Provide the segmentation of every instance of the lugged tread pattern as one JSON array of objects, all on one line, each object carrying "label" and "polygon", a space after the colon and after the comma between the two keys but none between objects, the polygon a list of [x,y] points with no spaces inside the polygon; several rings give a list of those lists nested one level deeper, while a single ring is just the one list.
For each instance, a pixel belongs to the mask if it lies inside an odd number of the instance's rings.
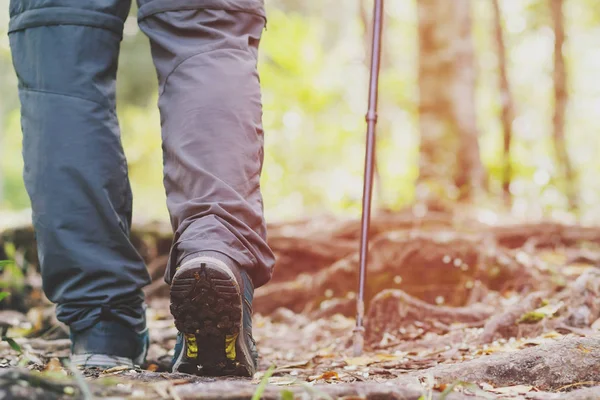
[{"label": "lugged tread pattern", "polygon": [[242,309],[242,301],[239,284],[232,277],[217,268],[211,268],[210,264],[203,263],[199,266],[179,271],[174,276],[171,287],[171,301],[170,310],[175,319],[175,324],[178,330],[184,334],[195,334],[197,349],[197,355],[195,359],[187,356],[185,352],[178,371],[198,375],[221,376],[231,375],[246,376],[250,374],[247,367],[235,360],[227,359],[225,340],[226,336],[239,335],[241,331]]}]

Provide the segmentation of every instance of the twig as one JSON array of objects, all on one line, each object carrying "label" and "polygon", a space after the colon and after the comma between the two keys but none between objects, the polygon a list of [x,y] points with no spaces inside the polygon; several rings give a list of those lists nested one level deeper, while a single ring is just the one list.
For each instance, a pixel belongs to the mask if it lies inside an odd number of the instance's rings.
[{"label": "twig", "polygon": [[175,390],[175,386],[171,385],[172,386],[168,386],[167,390],[169,395],[174,399],[172,400],[181,400],[181,399]]},{"label": "twig", "polygon": [[593,386],[599,383],[600,383],[600,381],[586,381],[584,382],[579,382],[563,386],[557,389],[556,392],[560,392],[564,390],[564,389],[568,389],[574,387],[586,385]]}]

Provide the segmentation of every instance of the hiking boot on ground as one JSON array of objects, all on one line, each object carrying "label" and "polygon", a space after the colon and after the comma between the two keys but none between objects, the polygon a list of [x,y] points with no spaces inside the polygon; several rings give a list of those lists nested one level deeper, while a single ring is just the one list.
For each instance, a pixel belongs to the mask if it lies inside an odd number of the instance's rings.
[{"label": "hiking boot on ground", "polygon": [[93,367],[107,369],[118,366],[126,366],[131,367],[143,365],[149,345],[149,337],[147,328],[139,334],[117,321],[107,321],[101,320],[91,327],[82,331],[71,331],[71,363],[78,367],[89,368]]},{"label": "hiking boot on ground", "polygon": [[257,369],[257,353],[255,343],[252,337],[252,313],[253,285],[247,273],[230,260],[223,261],[226,257],[199,256],[183,263],[177,270],[173,278],[170,291],[171,299],[171,312],[175,319],[175,324],[179,332],[173,360],[173,371],[205,376],[225,376],[230,375],[252,377]]}]

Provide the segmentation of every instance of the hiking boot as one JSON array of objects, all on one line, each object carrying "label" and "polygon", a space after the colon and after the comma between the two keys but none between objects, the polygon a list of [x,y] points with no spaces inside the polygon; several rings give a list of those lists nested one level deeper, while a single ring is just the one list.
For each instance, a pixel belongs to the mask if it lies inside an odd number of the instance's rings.
[{"label": "hiking boot", "polygon": [[202,256],[189,260],[178,267],[172,281],[170,292],[171,300],[171,312],[175,319],[175,324],[179,332],[173,360],[173,371],[206,376],[225,376],[230,375],[252,377],[257,369],[257,355],[256,346],[252,336],[252,302],[254,288],[249,276],[232,261],[227,264],[223,260],[208,256]]},{"label": "hiking boot", "polygon": [[139,334],[117,321],[107,321],[101,320],[91,327],[82,331],[71,331],[71,363],[76,366],[86,368],[96,367],[106,369],[118,366],[126,366],[131,367],[143,365],[149,345],[149,337],[147,328]]}]

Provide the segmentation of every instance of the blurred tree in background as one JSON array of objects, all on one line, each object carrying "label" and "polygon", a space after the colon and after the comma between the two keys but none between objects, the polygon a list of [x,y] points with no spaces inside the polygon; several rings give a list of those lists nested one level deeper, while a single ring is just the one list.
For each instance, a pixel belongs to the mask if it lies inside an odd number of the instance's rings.
[{"label": "blurred tree in background", "polygon": [[475,87],[476,73],[474,63],[472,32],[471,0],[460,0],[449,2],[444,2],[437,0],[418,0],[419,71],[420,121],[420,172],[417,193],[424,199],[432,196],[471,199],[483,190],[485,177],[479,154],[479,132],[477,127],[475,97]]},{"label": "blurred tree in background", "polygon": [[[503,196],[518,217],[558,216],[576,208],[585,221],[600,220],[600,112],[600,9],[596,0],[394,0],[387,3],[378,136],[378,207],[396,209],[430,197],[451,201],[475,199],[479,207],[501,208]],[[366,112],[371,1],[363,0],[336,2],[288,0],[267,0],[269,22],[261,43],[260,69],[263,93],[266,139],[264,176],[262,182],[267,218],[293,218],[325,211],[356,214],[360,208]],[[165,218],[159,119],[156,103],[156,77],[150,58],[148,41],[138,29],[134,9],[125,26],[118,82],[118,109],[135,197],[135,217]],[[23,186],[17,90],[6,36],[8,0],[0,1],[0,211],[28,208],[28,199]]]}]

